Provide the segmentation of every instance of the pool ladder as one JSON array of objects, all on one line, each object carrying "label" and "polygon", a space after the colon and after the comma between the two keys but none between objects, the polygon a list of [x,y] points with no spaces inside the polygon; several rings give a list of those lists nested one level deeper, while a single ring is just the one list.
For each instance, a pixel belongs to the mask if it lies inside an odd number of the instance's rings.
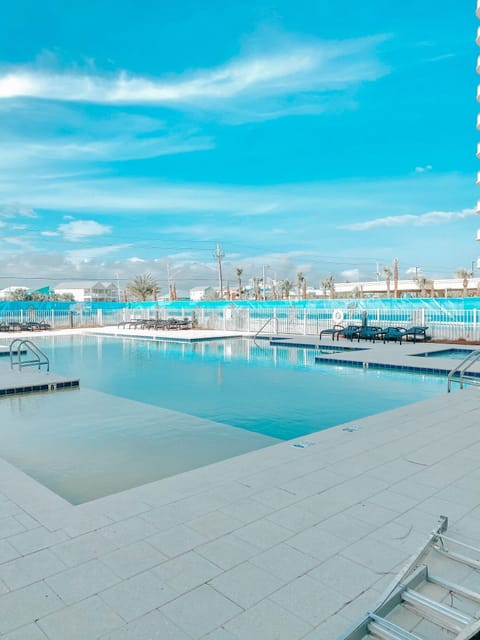
[{"label": "pool ladder", "polygon": [[456,382],[459,383],[462,390],[465,383],[471,385],[480,385],[480,377],[473,375],[468,375],[468,371],[472,365],[480,359],[480,350],[475,350],[468,354],[466,358],[465,358],[448,373],[448,392],[450,392],[452,382]]},{"label": "pool ladder", "polygon": [[[45,353],[34,343],[30,339],[17,338],[10,343],[10,366],[12,370],[17,365],[20,371],[25,366],[37,366],[39,371],[43,365],[46,367],[46,371],[49,371],[49,360]],[[27,360],[21,359],[23,354],[31,358]],[[14,356],[18,356],[15,361]]]},{"label": "pool ladder", "polygon": [[260,347],[256,340],[260,333],[267,327],[269,323],[273,321],[275,319],[272,317],[265,322],[255,334],[253,337],[254,344],[258,347]]}]

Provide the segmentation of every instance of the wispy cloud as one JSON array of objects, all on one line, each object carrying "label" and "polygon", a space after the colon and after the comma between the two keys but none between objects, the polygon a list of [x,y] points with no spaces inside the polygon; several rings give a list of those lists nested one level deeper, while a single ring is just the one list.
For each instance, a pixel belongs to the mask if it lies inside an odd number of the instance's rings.
[{"label": "wispy cloud", "polygon": [[65,257],[74,264],[89,262],[93,259],[105,256],[128,248],[132,246],[131,244],[119,244],[117,245],[109,245],[98,247],[73,250],[65,252]]},{"label": "wispy cloud", "polygon": [[63,72],[39,70],[25,67],[11,68],[0,73],[0,98],[7,99],[23,97],[60,101],[88,102],[100,104],[123,104],[200,105],[203,109],[219,102],[253,94],[262,96],[287,94],[293,91],[333,91],[376,79],[387,73],[387,69],[378,59],[375,51],[378,44],[385,39],[385,35],[341,41],[313,41],[307,44],[292,42],[280,50],[235,59],[215,68],[201,70],[179,76],[174,79],[141,77],[122,71],[116,75],[87,72]]},{"label": "wispy cloud", "polygon": [[381,217],[363,222],[341,225],[336,228],[354,231],[364,231],[376,228],[387,227],[415,226],[420,227],[447,223],[456,220],[463,219],[476,215],[476,209],[464,209],[459,211],[433,211],[418,215],[408,214],[396,216],[391,216]]},{"label": "wispy cloud", "polygon": [[429,172],[433,169],[432,165],[426,165],[424,166],[416,166],[415,168],[415,172],[418,173],[424,173]]},{"label": "wispy cloud", "polygon": [[66,240],[74,242],[80,241],[88,238],[101,236],[111,232],[111,226],[104,225],[92,220],[77,220],[64,224],[58,226],[58,231]]}]

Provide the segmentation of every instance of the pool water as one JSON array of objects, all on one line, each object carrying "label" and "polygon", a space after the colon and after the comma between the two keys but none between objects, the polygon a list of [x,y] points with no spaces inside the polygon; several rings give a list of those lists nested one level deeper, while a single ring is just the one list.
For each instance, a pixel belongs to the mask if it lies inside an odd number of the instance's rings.
[{"label": "pool water", "polygon": [[417,354],[416,355],[421,357],[436,358],[440,357],[449,359],[462,360],[475,350],[474,349],[452,348],[436,351],[428,352]]},{"label": "pool water", "polygon": [[79,376],[81,386],[219,422],[284,440],[293,438],[428,397],[445,391],[445,380],[436,377],[371,371],[315,363],[316,350],[257,344],[247,338],[191,343],[88,337],[55,340],[55,345],[42,345],[50,359],[51,370],[62,374]]},{"label": "pool water", "polygon": [[73,391],[0,398],[0,455],[73,503],[79,503],[293,438],[299,437],[349,421],[445,393],[445,378],[315,363],[316,349],[258,345],[247,339],[201,342],[194,344],[84,336],[52,336],[35,340],[50,358],[51,370],[61,374],[79,376],[81,389]]}]

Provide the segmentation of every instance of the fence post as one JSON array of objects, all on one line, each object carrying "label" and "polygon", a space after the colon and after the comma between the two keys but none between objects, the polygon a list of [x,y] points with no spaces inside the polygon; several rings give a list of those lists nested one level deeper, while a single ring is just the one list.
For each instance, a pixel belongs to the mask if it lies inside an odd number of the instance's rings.
[{"label": "fence post", "polygon": [[103,326],[103,316],[102,309],[100,308],[98,309],[97,310],[97,323],[99,326]]},{"label": "fence post", "polygon": [[277,336],[278,334],[278,323],[277,310],[276,306],[273,310],[273,317],[274,331]]},{"label": "fence post", "polygon": [[306,335],[307,333],[307,310],[308,309],[304,308],[303,313],[303,335]]},{"label": "fence post", "polygon": [[52,328],[55,328],[55,313],[53,308],[51,311],[51,324]]}]

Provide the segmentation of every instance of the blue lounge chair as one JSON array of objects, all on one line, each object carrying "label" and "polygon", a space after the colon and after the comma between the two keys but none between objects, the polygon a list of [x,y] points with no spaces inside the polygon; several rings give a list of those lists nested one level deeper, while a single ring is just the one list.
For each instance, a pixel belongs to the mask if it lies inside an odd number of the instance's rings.
[{"label": "blue lounge chair", "polygon": [[334,341],[336,336],[338,341],[340,334],[342,334],[345,328],[344,329],[343,325],[335,324],[332,328],[321,330],[319,336],[319,340],[321,340],[323,335],[332,335],[332,341],[333,339]]},{"label": "blue lounge chair", "polygon": [[383,336],[383,332],[382,328],[374,326],[363,326],[359,329],[357,338],[359,343],[361,339],[368,340],[374,342],[378,339],[381,339]]},{"label": "blue lounge chair", "polygon": [[414,327],[407,328],[405,332],[405,340],[411,341],[415,343],[415,342],[420,341],[426,341],[431,339],[431,336],[426,334],[428,327],[426,326],[412,326]]},{"label": "blue lounge chair", "polygon": [[383,338],[383,342],[392,341],[399,342],[401,346],[406,330],[402,327],[388,327],[383,329],[379,336]]},{"label": "blue lounge chair", "polygon": [[345,338],[351,340],[349,341],[353,341],[354,338],[358,338],[358,335],[362,327],[357,325],[349,325],[343,329],[339,335],[341,335]]}]

